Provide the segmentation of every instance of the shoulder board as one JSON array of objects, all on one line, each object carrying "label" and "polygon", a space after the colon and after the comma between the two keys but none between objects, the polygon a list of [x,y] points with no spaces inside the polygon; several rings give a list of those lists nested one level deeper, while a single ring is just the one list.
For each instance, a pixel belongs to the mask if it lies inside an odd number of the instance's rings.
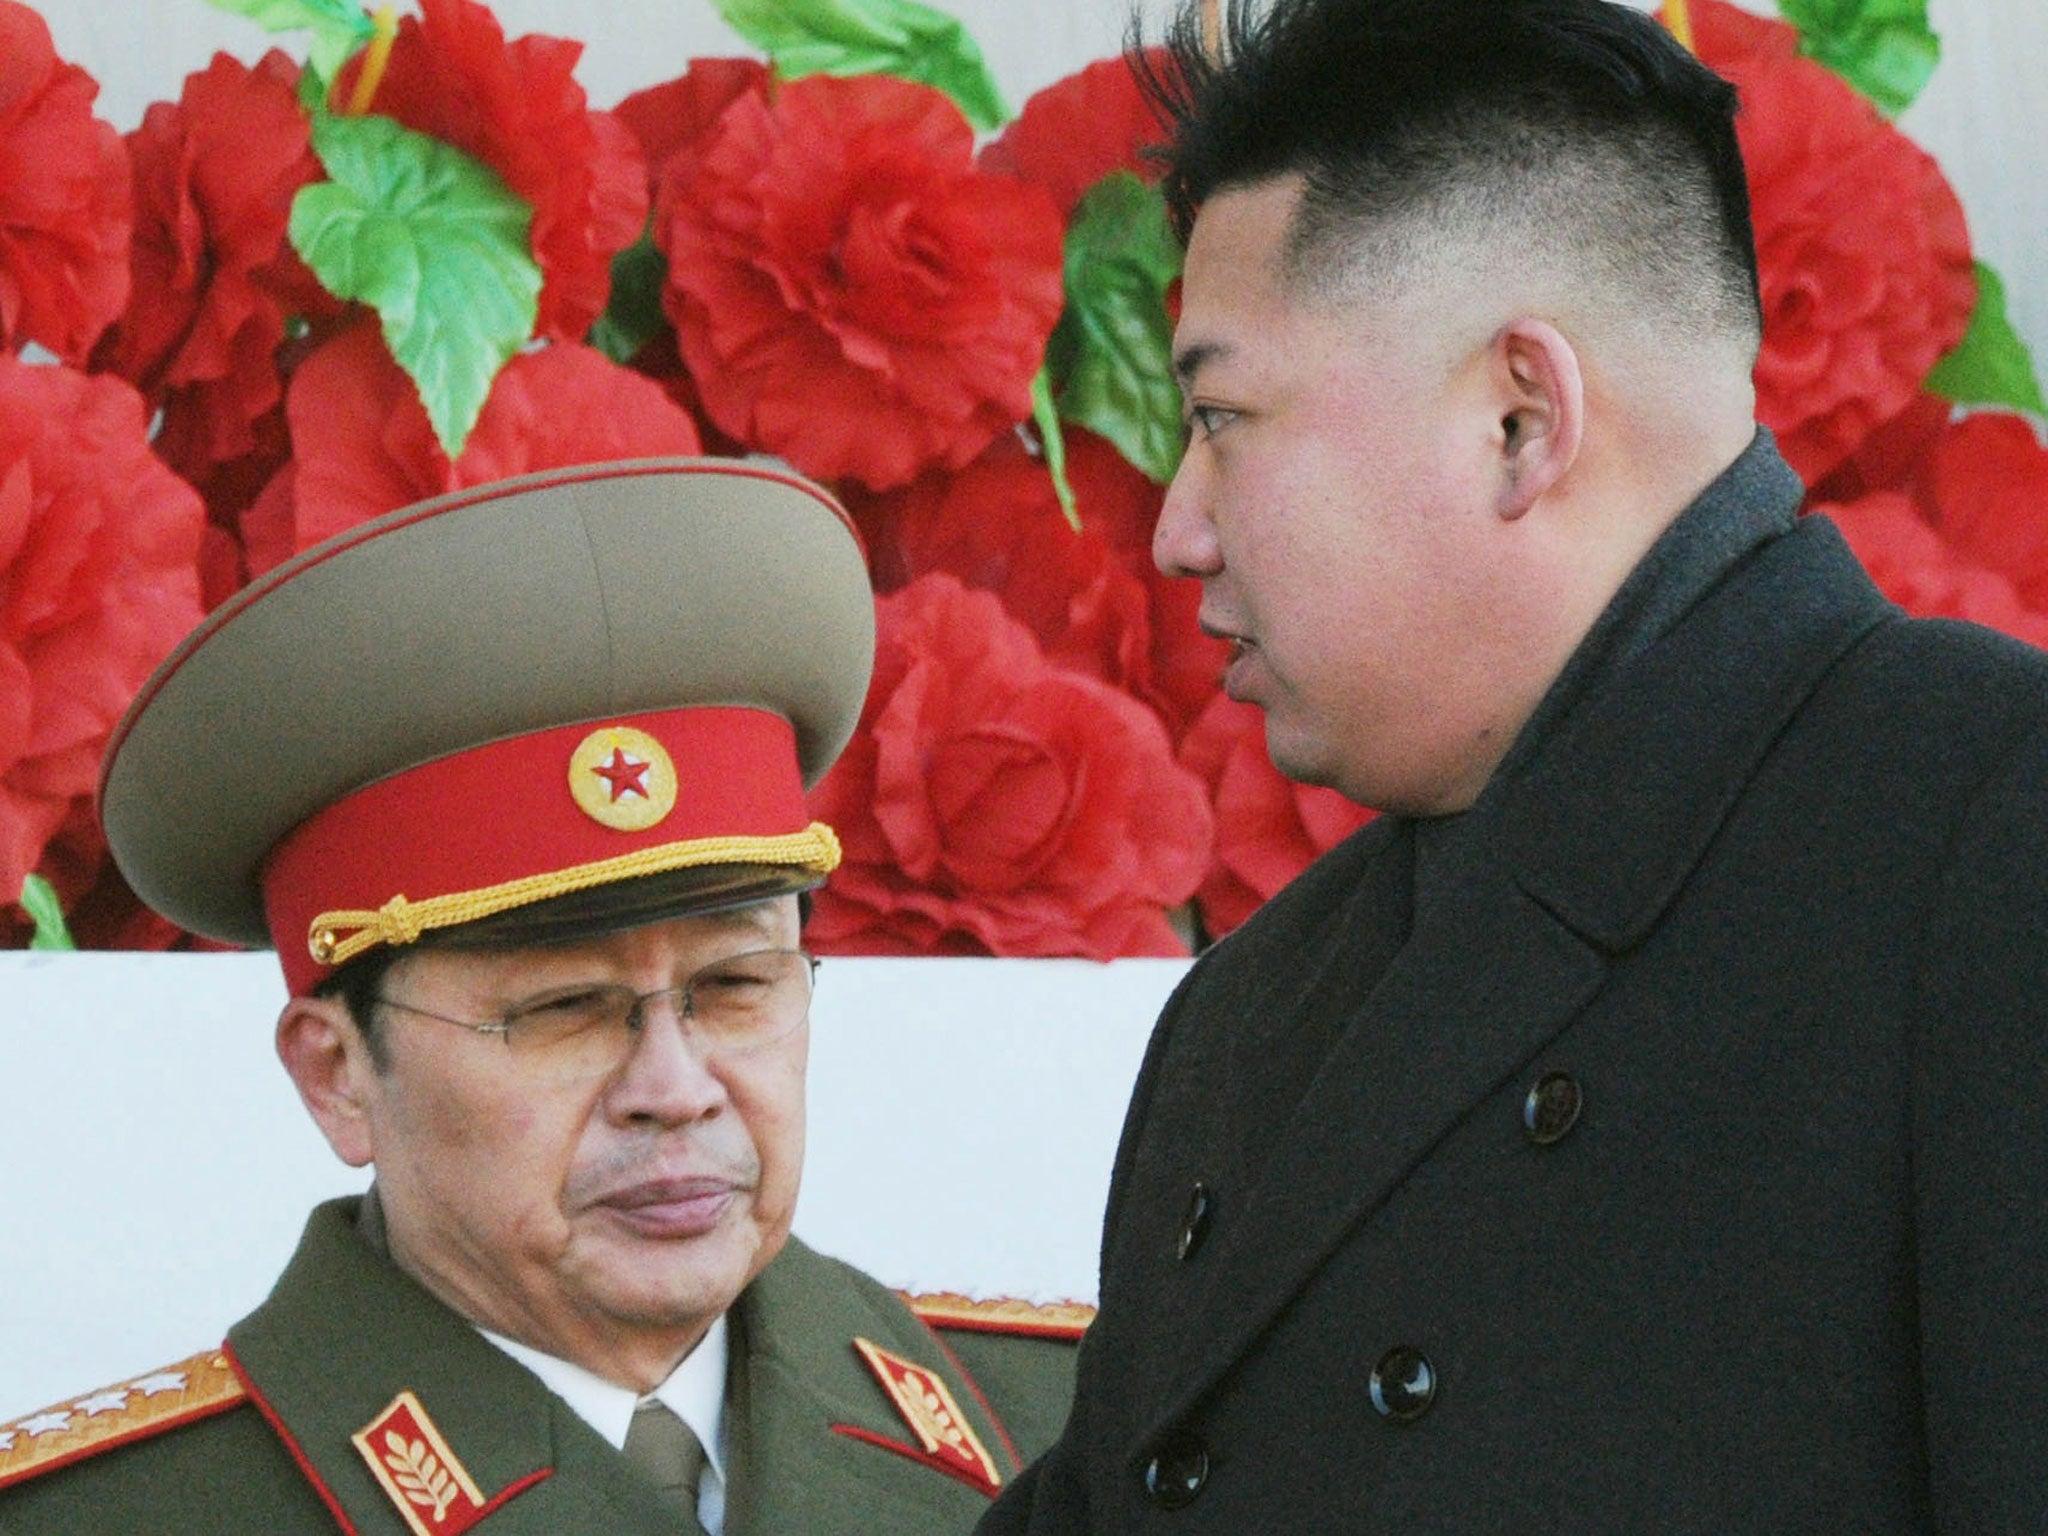
[{"label": "shoulder board", "polygon": [[1096,1307],[1077,1302],[1037,1303],[1014,1298],[974,1298],[954,1293],[901,1293],[916,1315],[930,1327],[946,1329],[1077,1341],[1094,1319]]},{"label": "shoulder board", "polygon": [[0,1489],[115,1448],[233,1408],[248,1395],[223,1349],[215,1348],[150,1373],[15,1420],[0,1420]]}]

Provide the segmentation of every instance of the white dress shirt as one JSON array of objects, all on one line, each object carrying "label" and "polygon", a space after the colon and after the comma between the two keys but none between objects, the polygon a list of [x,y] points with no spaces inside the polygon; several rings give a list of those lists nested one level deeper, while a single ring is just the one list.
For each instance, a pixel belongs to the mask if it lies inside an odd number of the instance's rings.
[{"label": "white dress shirt", "polygon": [[[723,1426],[728,1347],[727,1323],[722,1314],[695,1348],[663,1383],[644,1396],[659,1400],[687,1424],[706,1450],[707,1466],[698,1493],[698,1519],[709,1536],[722,1536],[725,1493]],[[644,1397],[578,1366],[482,1328],[483,1336],[528,1369],[608,1442],[623,1450],[634,1412]]]}]

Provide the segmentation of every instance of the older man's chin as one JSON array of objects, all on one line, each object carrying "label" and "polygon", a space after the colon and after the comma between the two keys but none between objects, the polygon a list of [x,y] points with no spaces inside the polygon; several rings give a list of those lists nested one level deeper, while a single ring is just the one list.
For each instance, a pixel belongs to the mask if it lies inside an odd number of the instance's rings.
[{"label": "older man's chin", "polygon": [[787,1237],[787,1226],[764,1230],[752,1220],[751,1201],[736,1194],[720,1219],[706,1230],[690,1232],[651,1231],[636,1223],[614,1217],[607,1221],[608,1231],[588,1234],[587,1250],[576,1268],[582,1271],[581,1284],[589,1299],[619,1325],[657,1330],[698,1329],[726,1310],[782,1247]]}]

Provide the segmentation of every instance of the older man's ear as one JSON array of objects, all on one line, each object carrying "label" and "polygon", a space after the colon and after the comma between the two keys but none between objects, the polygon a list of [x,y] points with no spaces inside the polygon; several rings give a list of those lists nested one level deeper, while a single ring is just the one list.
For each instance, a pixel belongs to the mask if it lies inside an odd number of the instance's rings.
[{"label": "older man's ear", "polygon": [[377,1074],[368,1043],[340,998],[332,997],[295,997],[287,1003],[276,1026],[275,1050],[303,1102],[337,1156],[351,1167],[364,1167],[374,1160],[374,1130],[365,1106],[371,1079]]}]

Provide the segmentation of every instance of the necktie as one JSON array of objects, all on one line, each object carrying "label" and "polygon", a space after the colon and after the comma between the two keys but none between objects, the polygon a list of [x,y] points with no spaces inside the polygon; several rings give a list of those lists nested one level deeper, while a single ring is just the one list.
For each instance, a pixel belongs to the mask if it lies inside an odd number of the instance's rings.
[{"label": "necktie", "polygon": [[637,1405],[624,1447],[625,1458],[655,1484],[683,1519],[678,1529],[686,1536],[706,1536],[697,1516],[698,1488],[708,1458],[697,1437],[684,1421],[656,1399]]}]

